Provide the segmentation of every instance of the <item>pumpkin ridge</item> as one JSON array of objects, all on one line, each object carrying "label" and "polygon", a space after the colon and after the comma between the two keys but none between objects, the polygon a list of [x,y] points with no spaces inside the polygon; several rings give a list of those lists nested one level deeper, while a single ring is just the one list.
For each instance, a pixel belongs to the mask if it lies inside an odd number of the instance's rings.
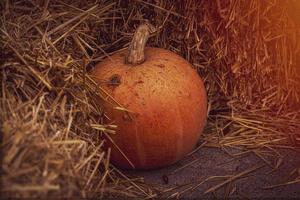
[{"label": "pumpkin ridge", "polygon": [[[179,108],[179,104],[178,106],[179,101],[175,101],[175,110],[174,108],[176,115],[176,119],[175,123],[177,124],[180,123],[180,131],[176,131],[176,135],[177,133],[179,137],[177,140],[176,147],[176,154],[175,163],[178,160],[181,155],[182,149],[183,149],[183,145],[182,141],[184,136],[183,134],[183,130],[182,117],[181,110]],[[172,91],[169,85],[169,84],[164,83],[169,91]],[[159,74],[157,75],[161,77],[159,78],[163,78],[163,74]]]},{"label": "pumpkin ridge", "polygon": [[137,144],[135,144],[137,151],[137,155],[138,153],[137,159],[139,163],[140,166],[145,166],[146,162],[145,150],[143,145],[142,144],[140,139],[141,135],[142,134],[139,134],[137,126],[137,122],[138,121],[134,120],[135,128],[134,127],[135,133],[135,143]]},{"label": "pumpkin ridge", "polygon": [[183,150],[183,145],[184,145],[182,141],[183,141],[184,134],[183,136],[183,134],[184,130],[182,120],[182,114],[181,110],[178,105],[179,103],[179,101],[176,101],[175,106],[176,104],[175,109],[176,107],[176,113],[178,117],[175,118],[179,119],[178,118],[180,119],[175,123],[180,123],[180,131],[178,131],[179,138],[177,140],[176,157],[176,161],[180,158],[182,153],[181,153]]}]

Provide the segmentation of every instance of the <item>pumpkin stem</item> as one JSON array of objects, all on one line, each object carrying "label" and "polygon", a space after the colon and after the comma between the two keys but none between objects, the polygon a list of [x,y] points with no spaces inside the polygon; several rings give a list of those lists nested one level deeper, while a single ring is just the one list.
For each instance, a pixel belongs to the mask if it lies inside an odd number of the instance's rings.
[{"label": "pumpkin stem", "polygon": [[150,35],[156,31],[155,27],[149,23],[145,23],[145,24],[140,25],[136,30],[134,34],[133,38],[129,46],[128,53],[126,57],[125,61],[127,64],[138,65],[144,62],[145,60],[145,51],[144,53],[146,43]]}]

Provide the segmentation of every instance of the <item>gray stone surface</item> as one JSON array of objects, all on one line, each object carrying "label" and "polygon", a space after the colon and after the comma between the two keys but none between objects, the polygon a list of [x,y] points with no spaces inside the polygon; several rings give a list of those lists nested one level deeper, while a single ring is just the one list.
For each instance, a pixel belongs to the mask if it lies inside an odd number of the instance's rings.
[{"label": "gray stone surface", "polygon": [[[190,155],[173,165],[162,169],[146,171],[125,171],[123,172],[131,177],[142,176],[146,183],[154,185],[161,190],[167,189],[177,185],[177,188],[169,192],[162,193],[160,197],[164,198],[188,188],[194,187],[194,189],[190,189],[178,196],[185,199],[196,198],[223,198],[225,197],[243,199],[252,198],[264,199],[262,198],[296,199],[300,199],[300,182],[286,186],[282,186],[271,189],[264,189],[264,187],[293,180],[300,175],[300,152],[292,150],[278,150],[281,156],[276,156],[276,154],[271,152],[262,154],[263,158],[270,164],[268,164],[252,152],[247,153],[240,156],[233,156],[229,154],[237,154],[241,152],[240,150],[232,149],[223,150],[215,148],[211,148],[205,147]],[[223,178],[215,178],[205,182],[197,186],[201,182],[206,179],[213,176],[217,176],[236,175],[244,171],[259,165],[264,165],[263,167],[237,179],[225,185],[216,191],[207,194],[203,194],[210,188],[227,180]],[[275,166],[278,162],[279,164],[281,157],[283,162],[277,170]],[[291,174],[295,169],[299,169],[297,173]],[[167,176],[168,181],[165,180]],[[273,169],[270,165],[274,166]]]}]

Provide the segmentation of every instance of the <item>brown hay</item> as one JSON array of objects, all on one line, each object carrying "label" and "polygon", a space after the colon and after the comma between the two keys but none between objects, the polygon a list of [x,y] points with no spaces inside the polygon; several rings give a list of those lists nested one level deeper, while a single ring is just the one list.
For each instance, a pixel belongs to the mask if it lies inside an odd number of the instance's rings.
[{"label": "brown hay", "polygon": [[13,1],[1,1],[1,95],[1,121],[2,182],[1,195],[11,197],[44,197],[48,196],[71,197],[102,197],[106,194],[145,198],[151,198],[157,195],[156,189],[147,185],[140,180],[130,179],[109,164],[109,152],[104,152],[102,134],[114,134],[115,125],[105,121],[108,117],[102,110],[98,98],[110,99],[109,95],[97,87],[87,73],[96,63],[116,51],[127,47],[134,29],[139,24],[148,20],[160,29],[159,33],[149,41],[149,45],[169,49],[181,55],[194,64],[205,81],[209,99],[208,123],[202,141],[208,146],[245,148],[250,150],[263,147],[271,149],[275,147],[293,148],[300,143],[300,96],[299,48],[299,25],[294,15],[289,15],[294,6],[292,1],[288,2],[278,0],[266,1],[255,0],[245,1],[226,0],[202,1],[193,0],[177,1],[164,0],[158,1],[77,1],[65,0],[25,1],[21,0]]}]

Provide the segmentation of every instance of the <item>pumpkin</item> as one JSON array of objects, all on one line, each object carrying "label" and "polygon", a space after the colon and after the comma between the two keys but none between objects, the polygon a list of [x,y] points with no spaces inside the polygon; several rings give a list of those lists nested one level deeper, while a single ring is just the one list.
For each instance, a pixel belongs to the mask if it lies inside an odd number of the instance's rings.
[{"label": "pumpkin", "polygon": [[203,130],[205,124],[207,111],[207,99],[204,84],[196,71],[185,59],[170,51],[159,48],[145,48],[146,42],[151,33],[155,30],[153,26],[149,24],[143,24],[138,27],[129,46],[129,50],[123,50],[116,53],[97,64],[91,73],[102,89],[109,93],[116,103],[103,102],[103,107],[112,122],[117,125],[116,134],[110,134],[106,144],[111,150],[111,162],[116,166],[127,169],[151,169],[158,168],[172,164],[181,159],[194,148]]}]

